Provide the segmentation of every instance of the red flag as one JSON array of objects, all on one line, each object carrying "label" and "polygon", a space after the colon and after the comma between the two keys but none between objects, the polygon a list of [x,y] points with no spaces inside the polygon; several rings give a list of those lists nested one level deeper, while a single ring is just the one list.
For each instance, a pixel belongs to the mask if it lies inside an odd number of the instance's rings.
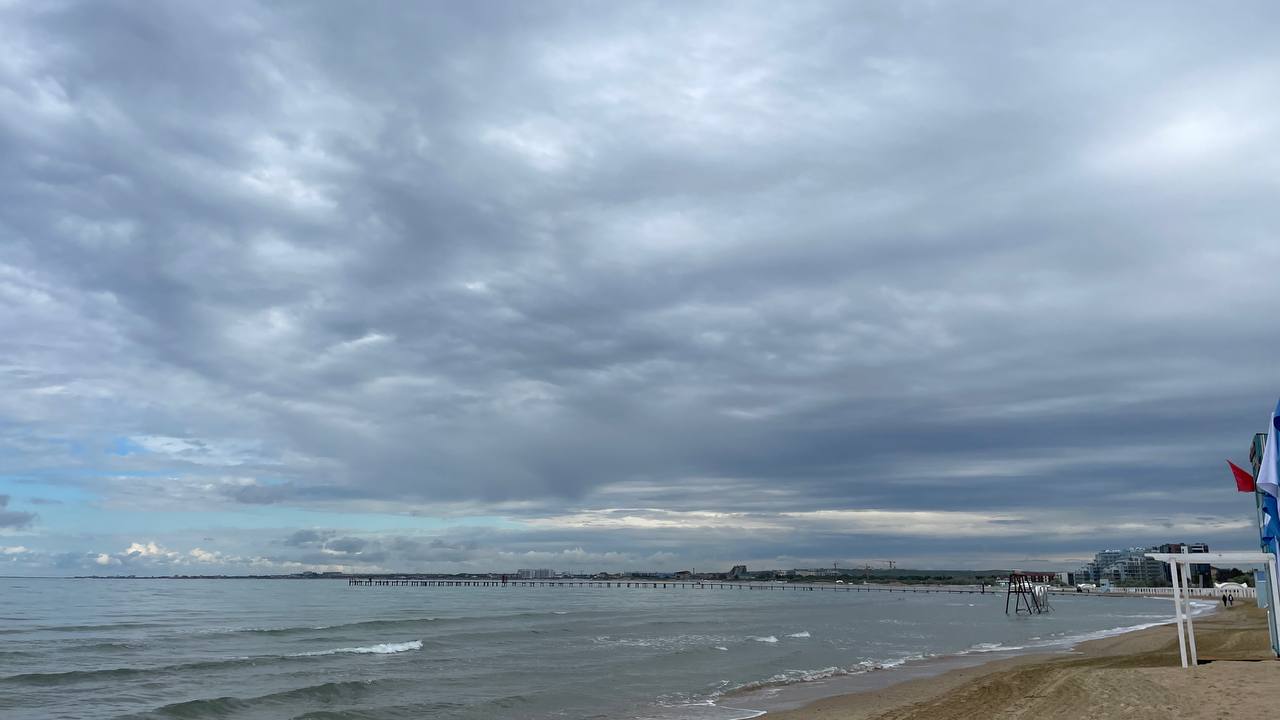
[{"label": "red flag", "polygon": [[1256,488],[1255,484],[1255,480],[1252,474],[1229,461],[1227,461],[1233,473],[1237,487],[1238,492],[1255,492]]}]

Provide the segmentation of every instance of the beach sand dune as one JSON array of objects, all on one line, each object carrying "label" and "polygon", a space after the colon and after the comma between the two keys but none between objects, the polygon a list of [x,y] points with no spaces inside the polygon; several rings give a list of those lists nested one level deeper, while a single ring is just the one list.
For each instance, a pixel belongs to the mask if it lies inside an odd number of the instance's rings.
[{"label": "beach sand dune", "polygon": [[1172,624],[1083,644],[1072,654],[1024,656],[957,670],[935,677],[918,679],[876,690],[825,699],[796,710],[769,715],[790,720],[977,720],[1028,718],[1047,720],[1083,718],[1188,719],[1266,716],[1275,706],[1280,680],[1280,663],[1272,659],[1267,639],[1265,612],[1252,606],[1220,611],[1195,621],[1201,666],[1193,669],[1181,669],[1175,630]]}]

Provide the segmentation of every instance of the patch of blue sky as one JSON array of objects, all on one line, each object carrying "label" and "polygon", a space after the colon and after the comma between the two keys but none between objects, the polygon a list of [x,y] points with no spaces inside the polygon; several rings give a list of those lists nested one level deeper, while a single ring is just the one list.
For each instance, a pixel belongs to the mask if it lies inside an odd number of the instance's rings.
[{"label": "patch of blue sky", "polygon": [[11,496],[14,508],[20,508],[29,503],[31,498],[57,501],[63,503],[74,503],[87,501],[93,498],[92,494],[73,484],[65,484],[51,483],[44,479],[30,475],[0,475],[0,494],[6,494]]},{"label": "patch of blue sky", "polygon": [[149,452],[148,450],[127,437],[116,437],[109,445],[107,452],[112,455],[125,456]]}]

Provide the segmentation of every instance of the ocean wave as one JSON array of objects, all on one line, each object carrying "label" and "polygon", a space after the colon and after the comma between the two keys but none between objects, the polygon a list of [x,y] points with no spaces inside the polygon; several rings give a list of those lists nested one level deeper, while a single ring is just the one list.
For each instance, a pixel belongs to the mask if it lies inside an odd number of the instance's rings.
[{"label": "ocean wave", "polygon": [[384,643],[360,647],[350,647],[293,654],[289,657],[307,657],[340,654],[392,654],[421,649],[424,643],[420,640],[416,640],[398,643]]},{"label": "ocean wave", "polygon": [[[428,616],[364,620],[326,625],[239,626],[204,628],[191,631],[187,634],[218,635],[250,634],[257,635],[284,635],[305,634],[321,630],[362,630],[402,628],[425,624],[439,625],[472,622],[492,623],[510,619],[561,616],[566,615],[570,611],[553,610],[549,611],[524,611],[487,616],[480,615],[468,616]],[[575,613],[575,616],[609,615],[608,611],[587,611]]]},{"label": "ocean wave", "polygon": [[87,681],[97,681],[138,677],[152,678],[159,673],[176,672],[196,670],[211,670],[230,665],[241,664],[251,664],[257,661],[274,658],[260,658],[238,657],[229,659],[146,667],[123,667],[55,672],[43,672],[21,673],[0,678],[0,684],[20,684],[50,686],[64,685]]},{"label": "ocean wave", "polygon": [[98,642],[75,646],[75,651],[86,651],[84,650],[110,652],[135,650],[142,646],[144,643],[136,641],[130,642],[102,641]]},{"label": "ocean wave", "polygon": [[736,694],[802,683],[814,682],[842,676],[857,675],[890,669],[912,661],[922,660],[932,655],[915,654],[904,657],[881,661],[867,660],[850,667],[831,666],[826,668],[803,670],[787,670],[761,680],[752,681],[731,687],[721,694],[725,695]]},{"label": "ocean wave", "polygon": [[799,632],[787,635],[787,637],[794,638],[810,638],[811,634],[807,631]]},{"label": "ocean wave", "polygon": [[[1052,633],[1046,638],[1039,636],[1030,638],[1031,642],[1024,645],[1014,645],[1008,646],[998,642],[992,643],[978,643],[956,654],[961,655],[994,652],[1014,652],[1023,650],[1058,649],[1070,649],[1084,642],[1106,638],[1168,624],[1175,621],[1171,618],[1156,615],[1164,619],[1151,622],[1073,634],[1061,633]],[[1217,607],[1211,605],[1210,609]]]},{"label": "ocean wave", "polygon": [[211,671],[238,665],[254,665],[279,661],[283,662],[298,658],[350,653],[355,654],[390,654],[421,649],[423,645],[421,640],[399,643],[384,643],[361,647],[351,647],[281,656],[277,655],[245,656],[214,660],[145,667],[124,667],[48,672],[21,673],[0,678],[0,684],[11,684],[49,686],[71,685],[77,683],[141,677],[153,678],[160,674],[196,671]]},{"label": "ocean wave", "polygon": [[682,702],[660,703],[655,707],[646,709],[643,717],[647,720],[748,720],[765,716],[767,711],[744,708],[736,708],[718,704],[711,700],[693,702]]},{"label": "ocean wave", "polygon": [[767,643],[777,643],[779,639],[775,636],[769,635],[771,636],[752,636],[748,639],[758,642]]},{"label": "ocean wave", "polygon": [[164,717],[185,718],[226,717],[252,711],[266,705],[283,705],[293,709],[301,703],[312,703],[325,705],[360,700],[368,695],[376,680],[327,682],[255,697],[245,698],[230,696],[204,698],[165,705],[153,711],[149,715]]},{"label": "ocean wave", "polygon": [[874,671],[890,669],[900,666],[907,663],[925,659],[934,656],[934,654],[916,654],[882,662],[866,661],[860,664],[868,671]]},{"label": "ocean wave", "polygon": [[978,643],[959,653],[960,655],[980,653],[997,652],[1014,651],[1024,649],[1024,646],[1007,646],[999,642],[985,642],[983,643]]},{"label": "ocean wave", "polygon": [[368,620],[330,625],[266,626],[251,626],[203,628],[193,632],[199,635],[234,635],[241,634],[279,636],[284,635],[305,634],[323,630],[374,629],[391,628],[441,622],[458,618],[417,617],[413,618]]},{"label": "ocean wave", "polygon": [[1162,621],[1113,628],[1071,635],[1065,635],[1056,640],[1046,641],[1024,647],[1073,647],[1083,642],[1111,637],[1171,623],[1174,619],[1170,618]]},{"label": "ocean wave", "polygon": [[689,634],[652,636],[642,637],[619,637],[604,635],[592,638],[592,642],[599,645],[630,647],[653,648],[675,652],[683,652],[704,649],[710,645],[723,645],[741,640],[740,638],[717,635]]},{"label": "ocean wave", "polygon": [[127,628],[145,628],[164,627],[162,623],[136,622],[121,622],[117,623],[35,626],[24,628],[0,628],[0,634],[17,634],[39,632],[78,632],[108,630]]}]

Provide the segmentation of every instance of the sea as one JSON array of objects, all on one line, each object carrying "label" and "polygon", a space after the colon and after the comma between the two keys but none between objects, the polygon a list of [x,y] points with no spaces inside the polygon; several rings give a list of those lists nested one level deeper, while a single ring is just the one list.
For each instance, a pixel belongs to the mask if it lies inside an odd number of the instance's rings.
[{"label": "sea", "polygon": [[340,720],[514,719],[725,720],[753,717],[792,698],[838,693],[843,680],[871,678],[882,685],[948,659],[967,662],[1017,652],[1066,650],[1080,641],[1170,621],[1170,600],[1054,595],[1050,614],[1007,617],[1003,594],[533,587],[350,587],[345,580],[155,579],[0,579],[0,719],[201,718]]}]

